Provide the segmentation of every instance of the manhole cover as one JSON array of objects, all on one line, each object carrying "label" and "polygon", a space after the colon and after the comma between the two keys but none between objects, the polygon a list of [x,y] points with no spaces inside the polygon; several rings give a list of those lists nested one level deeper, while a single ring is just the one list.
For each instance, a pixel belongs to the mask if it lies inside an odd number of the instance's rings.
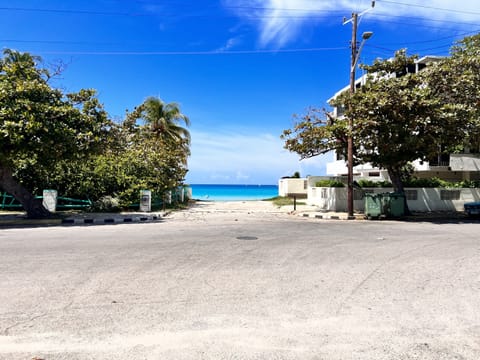
[{"label": "manhole cover", "polygon": [[235,239],[242,240],[257,240],[258,238],[254,236],[240,236]]}]

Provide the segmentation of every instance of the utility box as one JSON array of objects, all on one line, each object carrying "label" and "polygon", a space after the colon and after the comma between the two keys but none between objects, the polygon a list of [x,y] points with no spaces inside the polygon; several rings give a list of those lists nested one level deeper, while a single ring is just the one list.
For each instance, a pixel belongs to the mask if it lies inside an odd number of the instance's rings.
[{"label": "utility box", "polygon": [[375,194],[365,193],[365,217],[369,218],[378,218],[382,215],[384,215],[384,211],[383,210],[384,206],[383,195],[381,194]]},{"label": "utility box", "polygon": [[151,210],[151,191],[149,190],[141,190],[140,193],[140,201],[139,210],[143,212],[150,212]]},{"label": "utility box", "polygon": [[56,211],[58,195],[57,190],[43,190],[43,200],[42,204],[47,210],[51,212],[55,212]]},{"label": "utility box", "polygon": [[400,217],[405,215],[405,197],[403,194],[395,193],[389,193],[384,195],[385,203],[389,205],[386,206],[386,215],[390,217]]},{"label": "utility box", "polygon": [[405,210],[405,198],[403,194],[395,193],[391,193],[373,194],[365,193],[365,217],[369,218],[392,217],[399,217],[404,216]]}]

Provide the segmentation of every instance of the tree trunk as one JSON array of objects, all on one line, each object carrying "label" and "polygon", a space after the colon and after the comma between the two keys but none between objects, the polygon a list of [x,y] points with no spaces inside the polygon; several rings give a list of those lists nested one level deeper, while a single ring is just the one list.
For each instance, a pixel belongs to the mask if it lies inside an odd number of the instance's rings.
[{"label": "tree trunk", "polygon": [[5,191],[13,196],[16,200],[20,202],[24,209],[27,213],[27,218],[46,218],[51,216],[51,214],[43,205],[41,199],[37,199],[27,190],[13,178],[11,169],[7,167],[0,163],[0,187]]},{"label": "tree trunk", "polygon": [[405,215],[411,215],[411,213],[408,207],[408,205],[402,180],[401,178],[402,172],[400,168],[388,167],[387,170],[394,189],[394,192],[401,194],[404,196],[404,211]]}]

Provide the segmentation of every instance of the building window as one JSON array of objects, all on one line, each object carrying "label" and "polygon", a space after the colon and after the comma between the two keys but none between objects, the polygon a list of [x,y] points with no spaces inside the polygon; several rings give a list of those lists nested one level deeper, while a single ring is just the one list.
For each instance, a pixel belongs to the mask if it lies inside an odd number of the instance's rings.
[{"label": "building window", "polygon": [[380,177],[380,172],[369,172],[368,175],[370,177]]},{"label": "building window", "polygon": [[322,199],[326,199],[328,197],[327,190],[326,188],[321,188],[321,197]]},{"label": "building window", "polygon": [[304,189],[305,191],[308,187],[308,183],[306,179],[304,182]]},{"label": "building window", "polygon": [[440,193],[441,200],[459,200],[460,198],[460,190],[441,190]]},{"label": "building window", "polygon": [[406,200],[418,200],[418,191],[416,190],[405,190],[405,194]]},{"label": "building window", "polygon": [[345,112],[345,108],[342,106],[337,106],[336,109],[336,116],[339,117],[343,116]]}]

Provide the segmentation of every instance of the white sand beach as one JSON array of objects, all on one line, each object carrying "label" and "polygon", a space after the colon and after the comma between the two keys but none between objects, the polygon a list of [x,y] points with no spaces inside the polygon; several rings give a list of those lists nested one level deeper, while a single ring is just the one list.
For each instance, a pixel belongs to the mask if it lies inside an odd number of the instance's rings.
[{"label": "white sand beach", "polygon": [[265,201],[254,200],[250,201],[229,201],[223,202],[197,201],[191,205],[188,209],[180,211],[173,211],[167,217],[179,220],[181,219],[195,222],[198,221],[216,221],[220,220],[229,221],[250,220],[263,220],[285,218],[291,218],[305,212],[313,212],[317,210],[317,207],[303,204],[297,204],[295,211],[293,205],[279,206],[270,201]]}]

